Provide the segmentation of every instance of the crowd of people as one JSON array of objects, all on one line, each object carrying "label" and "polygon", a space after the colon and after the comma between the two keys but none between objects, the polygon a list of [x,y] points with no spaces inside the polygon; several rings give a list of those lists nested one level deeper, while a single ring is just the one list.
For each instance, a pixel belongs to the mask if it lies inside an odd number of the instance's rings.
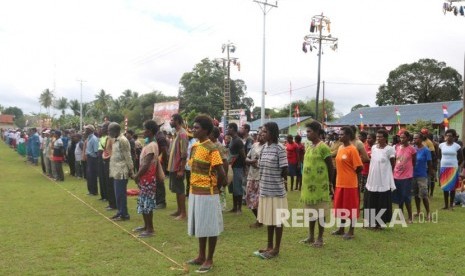
[{"label": "crowd of people", "polygon": [[[447,129],[442,141],[435,141],[427,129],[413,134],[401,129],[389,144],[389,133],[383,129],[370,133],[359,131],[353,126],[342,127],[335,133],[325,133],[321,124],[316,121],[306,124],[306,142],[302,144],[302,137],[289,135],[283,145],[279,140],[279,129],[277,123],[269,122],[262,126],[255,135],[249,135],[250,127],[247,123],[240,127],[235,123],[228,124],[225,135],[208,115],[198,115],[190,128],[186,127],[183,118],[178,114],[171,116],[170,125],[174,132],[171,138],[160,129],[164,122],[157,118],[143,123],[143,144],[132,130],[123,133],[119,124],[106,122],[98,126],[86,125],[82,133],[72,130],[58,130],[29,128],[26,133],[19,130],[2,130],[2,139],[34,166],[41,164],[43,173],[55,181],[64,181],[63,163],[68,163],[70,177],[86,179],[88,196],[100,196],[100,200],[108,202],[107,210],[116,212],[111,218],[116,221],[130,220],[127,204],[127,187],[129,179],[134,179],[139,189],[137,212],[142,215],[145,224],[134,229],[143,239],[154,235],[153,210],[166,208],[165,175],[171,192],[176,195],[176,211],[171,214],[176,221],[187,221],[188,234],[199,239],[198,256],[187,262],[192,265],[199,265],[198,272],[208,272],[212,267],[217,238],[224,229],[222,212],[227,211],[241,216],[243,204],[256,216],[251,228],[267,227],[267,246],[253,253],[264,260],[279,256],[284,227],[279,212],[288,209],[287,192],[298,191],[304,209],[319,211],[309,219],[309,234],[301,243],[323,248],[325,223],[332,209],[334,215],[342,223],[332,234],[349,241],[355,237],[355,223],[362,213],[367,229],[382,230],[392,220],[393,204],[397,204],[402,212],[406,209],[407,223],[412,223],[421,213],[421,202],[424,206],[426,220],[431,218],[430,200],[437,179],[444,195],[444,209],[451,209],[458,204],[465,206],[464,188],[461,184],[463,159],[462,147],[454,129]],[[226,211],[226,189],[232,196],[232,208]],[[412,211],[411,197],[415,199],[416,213]]]}]

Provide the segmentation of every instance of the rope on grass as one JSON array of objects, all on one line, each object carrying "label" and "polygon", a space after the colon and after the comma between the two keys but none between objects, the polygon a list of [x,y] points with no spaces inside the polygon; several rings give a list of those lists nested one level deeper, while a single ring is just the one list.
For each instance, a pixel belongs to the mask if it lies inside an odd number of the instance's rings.
[{"label": "rope on grass", "polygon": [[[43,176],[54,183],[75,198],[82,203],[113,224],[131,236],[138,241],[146,246],[153,251],[157,253],[171,262],[177,266],[178,267],[170,267],[170,270],[174,270],[183,271],[184,273],[188,273],[189,271],[187,264],[179,264],[179,263],[162,252],[158,250],[140,238],[124,228],[120,225],[106,216],[98,210],[91,205],[86,202],[61,185],[60,185],[55,181],[54,181],[45,175],[41,174]],[[40,171],[36,168],[36,171]]]}]

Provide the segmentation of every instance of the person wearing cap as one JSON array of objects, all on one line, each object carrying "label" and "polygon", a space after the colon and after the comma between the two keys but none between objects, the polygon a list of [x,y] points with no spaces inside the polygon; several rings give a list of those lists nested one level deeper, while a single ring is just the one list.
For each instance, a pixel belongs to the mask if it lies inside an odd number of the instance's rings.
[{"label": "person wearing cap", "polygon": [[88,195],[98,195],[97,179],[98,173],[98,162],[97,158],[98,150],[98,142],[99,144],[98,138],[94,135],[95,127],[92,125],[85,125],[85,132],[87,136],[87,140],[85,148],[85,152],[87,165],[87,169],[86,177],[87,181]]},{"label": "person wearing cap", "polygon": [[56,175],[53,180],[60,181],[64,181],[64,176],[62,164],[64,161],[65,152],[63,142],[61,138],[61,131],[57,130],[54,135],[55,137],[55,141],[53,144],[53,158],[52,156],[54,166],[55,166]]},{"label": "person wearing cap", "polygon": [[127,207],[127,195],[126,191],[127,189],[128,179],[132,177],[134,173],[134,169],[133,162],[131,157],[129,140],[121,133],[121,126],[117,123],[113,122],[108,125],[108,132],[110,136],[114,140],[112,144],[112,151],[109,163],[109,177],[114,178],[114,193],[116,200],[117,214],[112,217],[113,220],[121,221],[128,220],[130,218]]},{"label": "person wearing cap", "polygon": [[[169,156],[168,152],[169,148],[169,143],[166,137],[161,128],[164,124],[163,119],[159,117],[155,117],[154,120],[158,126],[158,130],[155,136],[157,143],[159,151],[159,155],[158,157],[164,171],[166,172],[168,163]],[[155,201],[156,203],[155,209],[166,209],[166,191],[164,181],[156,180],[156,187],[157,185]]]},{"label": "person wearing cap", "polygon": [[168,162],[169,180],[170,190],[174,193],[176,193],[177,205],[177,211],[170,215],[175,217],[176,220],[182,220],[186,219],[185,192],[184,178],[185,176],[185,167],[187,159],[188,138],[187,132],[183,127],[183,117],[179,114],[174,114],[171,118],[170,123],[171,127],[175,128],[176,135],[170,145],[170,153]]}]

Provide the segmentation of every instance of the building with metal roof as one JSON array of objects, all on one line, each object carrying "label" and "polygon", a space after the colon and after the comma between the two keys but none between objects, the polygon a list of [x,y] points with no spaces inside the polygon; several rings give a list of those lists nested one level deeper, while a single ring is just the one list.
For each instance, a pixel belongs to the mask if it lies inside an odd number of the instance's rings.
[{"label": "building with metal roof", "polygon": [[419,120],[428,121],[432,121],[434,127],[440,130],[444,128],[443,124],[444,120],[443,105],[447,108],[449,124],[449,128],[453,128],[460,134],[462,130],[462,113],[463,105],[462,101],[447,101],[445,102],[439,102],[412,104],[391,106],[382,106],[361,108],[354,111],[335,121],[327,124],[330,127],[339,127],[349,125],[359,125],[363,122],[364,127],[385,127],[389,130],[393,127],[398,125],[396,110],[398,110],[400,114],[399,120],[401,126],[414,124]]},{"label": "building with metal roof", "polygon": [[[274,118],[264,119],[265,123],[270,122],[276,122],[278,126],[279,130],[281,134],[293,134],[293,135],[297,134],[298,128],[299,128],[298,123],[296,118],[292,117],[281,117],[279,118]],[[251,131],[256,131],[261,125],[261,119],[257,119],[257,120],[250,122]],[[302,116],[304,117],[300,117],[300,128],[302,129],[306,126],[304,125],[313,119],[309,116]]]}]

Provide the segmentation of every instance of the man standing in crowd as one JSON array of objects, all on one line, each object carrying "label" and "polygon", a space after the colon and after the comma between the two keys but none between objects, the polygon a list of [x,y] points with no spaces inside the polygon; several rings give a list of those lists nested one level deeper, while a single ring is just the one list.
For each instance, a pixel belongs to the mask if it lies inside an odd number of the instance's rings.
[{"label": "man standing in crowd", "polygon": [[[111,137],[107,136],[104,149],[102,153],[104,183],[106,191],[105,193],[105,197],[108,202],[108,207],[107,205],[106,210],[110,211],[116,209],[116,202],[114,184],[114,179],[110,175],[110,162],[112,154],[112,148],[114,140]],[[106,123],[107,127],[107,135],[108,133],[108,129],[109,123]]]},{"label": "man standing in crowd", "polygon": [[244,175],[245,163],[245,154],[244,145],[241,139],[238,135],[238,127],[236,123],[230,123],[228,126],[227,134],[231,136],[231,141],[229,147],[231,157],[230,162],[233,172],[233,207],[229,212],[235,212],[239,215],[241,213],[242,199],[244,194],[242,184]]},{"label": "man standing in crowd", "polygon": [[[287,154],[288,168],[288,176],[290,177],[291,183],[290,187],[290,191],[293,191],[294,185],[294,180],[297,175],[297,168],[298,162],[301,158],[297,155],[299,154],[299,150],[297,145],[293,140],[293,136],[289,134],[287,137],[286,150]],[[287,183],[286,185],[286,191],[288,190]],[[297,183],[296,185],[296,190],[298,190]]]},{"label": "man standing in crowd", "polygon": [[[131,157],[134,163],[136,159],[136,148],[135,141],[133,135],[134,135],[134,131],[132,130],[127,130],[125,136],[128,140],[130,144],[131,150]],[[136,171],[135,173],[137,173]]]},{"label": "man standing in crowd", "polygon": [[[154,119],[159,128],[158,132],[156,133],[155,138],[157,142],[159,151],[159,157],[158,157],[164,171],[165,172],[167,171],[168,161],[168,156],[169,144],[167,138],[161,130],[161,126],[165,123],[161,118],[158,117]],[[165,188],[164,181],[156,180],[156,192],[155,199],[156,205],[155,209],[166,209],[166,192]]]},{"label": "man standing in crowd", "polygon": [[182,126],[183,122],[181,115],[175,114],[171,116],[170,125],[176,130],[176,134],[170,145],[170,152],[168,164],[170,190],[174,193],[176,193],[177,205],[177,211],[171,214],[177,220],[183,220],[186,218],[185,195],[184,175],[187,156],[188,140],[188,135],[186,131]]},{"label": "man standing in crowd", "polygon": [[107,178],[105,174],[105,166],[103,158],[103,153],[106,147],[107,142],[108,138],[108,127],[109,123],[105,122],[102,126],[101,128],[98,149],[98,176],[100,192],[101,197],[100,200],[107,200]]},{"label": "man standing in crowd", "polygon": [[87,167],[86,177],[87,181],[88,195],[97,195],[98,193],[97,181],[98,169],[98,162],[97,158],[99,142],[97,138],[94,133],[95,129],[93,125],[85,125],[85,132],[87,136],[87,140],[85,148]]},{"label": "man standing in crowd", "polygon": [[134,175],[134,166],[131,157],[129,140],[121,133],[121,126],[117,123],[113,122],[108,125],[108,131],[111,138],[115,139],[112,145],[112,150],[110,162],[110,177],[114,179],[114,190],[116,198],[116,205],[118,210],[117,214],[112,217],[113,220],[120,221],[130,220],[127,207],[127,194],[126,194],[128,179]]},{"label": "man standing in crowd", "polygon": [[74,130],[71,130],[68,135],[70,140],[68,143],[69,147],[65,148],[66,152],[67,160],[70,170],[70,174],[71,176],[75,176],[76,175],[75,162],[75,154],[76,144],[77,142],[75,138],[74,140],[74,136],[76,135]]},{"label": "man standing in crowd", "polygon": [[30,147],[32,151],[32,164],[37,166],[38,164],[39,155],[40,147],[40,140],[39,135],[36,128],[32,128],[32,134],[31,132],[30,142],[29,142],[31,146]]},{"label": "man standing in crowd", "polygon": [[[244,146],[245,154],[246,157],[252,147],[254,143],[254,142],[253,138],[249,135],[250,129],[250,125],[248,124],[243,124],[241,127],[240,132]],[[247,178],[249,167],[246,163],[245,166],[245,172],[244,170],[242,185],[243,189],[243,193],[242,204],[246,206],[246,200],[247,182]]]}]

